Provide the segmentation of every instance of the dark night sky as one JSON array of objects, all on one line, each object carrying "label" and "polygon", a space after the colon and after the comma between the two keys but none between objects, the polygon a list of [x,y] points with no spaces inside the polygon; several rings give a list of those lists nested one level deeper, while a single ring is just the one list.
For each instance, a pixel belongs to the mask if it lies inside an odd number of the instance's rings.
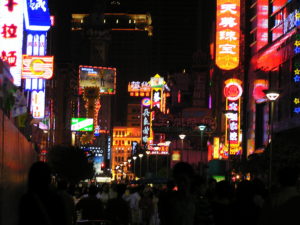
[{"label": "dark night sky", "polygon": [[[149,78],[157,73],[165,77],[170,73],[177,71],[188,70],[191,66],[193,54],[201,48],[205,51],[208,51],[211,22],[214,18],[214,14],[212,9],[215,1],[191,0],[184,1],[174,0],[121,0],[113,2],[120,2],[120,4],[108,4],[114,1],[107,1],[106,6],[99,0],[92,0],[76,1],[66,0],[62,1],[58,0],[49,0],[49,8],[59,8],[63,13],[70,9],[72,13],[89,13],[93,11],[104,12],[150,13],[154,30],[152,38],[146,38],[142,35],[128,36],[126,42],[122,45],[119,40],[113,42],[110,47],[111,51],[109,58],[108,65],[117,67],[118,75],[116,103],[118,107],[117,112],[116,122],[121,122],[124,126],[126,105],[129,100],[127,92],[127,85],[129,81],[137,80],[142,81],[151,79]],[[121,50],[131,52],[127,55],[122,58]],[[116,43],[121,46],[111,46]],[[136,41],[127,41],[132,39]]]}]

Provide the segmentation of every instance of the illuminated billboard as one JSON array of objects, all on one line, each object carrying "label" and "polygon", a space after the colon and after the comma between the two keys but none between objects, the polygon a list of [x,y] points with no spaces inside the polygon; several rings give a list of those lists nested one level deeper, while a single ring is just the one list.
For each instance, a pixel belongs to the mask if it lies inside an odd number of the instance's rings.
[{"label": "illuminated billboard", "polygon": [[226,117],[226,127],[225,134],[226,138],[225,142],[230,154],[232,155],[239,154],[240,152],[240,108],[241,106],[240,101],[243,90],[241,86],[242,81],[241,81],[237,79],[229,79],[225,81],[224,95],[226,98],[226,111],[230,111],[230,116]]},{"label": "illuminated billboard", "polygon": [[51,25],[50,14],[48,6],[48,1],[46,0],[26,0],[25,8],[24,12],[25,28],[28,31],[48,31]]},{"label": "illuminated billboard", "polygon": [[48,79],[52,78],[53,74],[53,56],[33,56],[23,55],[22,72],[22,79],[31,78],[39,78]]},{"label": "illuminated billboard", "polygon": [[16,0],[10,1],[4,0],[0,0],[0,30],[1,28],[0,37],[0,57],[3,61],[8,63],[10,67],[10,72],[14,79],[14,83],[17,87],[21,85],[21,77],[22,55],[23,33],[23,6],[24,0]]},{"label": "illuminated billboard", "polygon": [[116,90],[116,68],[101,67],[83,66],[79,66],[79,82],[80,90],[81,92],[83,88],[88,87],[97,87],[100,89],[100,93],[103,94],[115,94]]},{"label": "illuminated billboard", "polygon": [[216,36],[216,64],[220,69],[227,70],[231,70],[237,68],[239,64],[240,30],[240,0],[217,0]]},{"label": "illuminated billboard", "polygon": [[93,119],[91,118],[71,118],[71,131],[93,131]]},{"label": "illuminated billboard", "polygon": [[45,117],[45,92],[43,91],[32,91],[31,96],[31,110],[33,118],[40,118],[40,119]]}]

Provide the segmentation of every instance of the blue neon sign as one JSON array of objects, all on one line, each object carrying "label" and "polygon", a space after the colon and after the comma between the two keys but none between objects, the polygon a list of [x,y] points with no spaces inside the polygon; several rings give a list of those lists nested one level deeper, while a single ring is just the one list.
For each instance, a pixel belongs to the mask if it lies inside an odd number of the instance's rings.
[{"label": "blue neon sign", "polygon": [[26,0],[26,4],[24,8],[25,25],[25,29],[28,31],[48,31],[51,25],[49,8],[48,7],[48,1],[46,0]]}]

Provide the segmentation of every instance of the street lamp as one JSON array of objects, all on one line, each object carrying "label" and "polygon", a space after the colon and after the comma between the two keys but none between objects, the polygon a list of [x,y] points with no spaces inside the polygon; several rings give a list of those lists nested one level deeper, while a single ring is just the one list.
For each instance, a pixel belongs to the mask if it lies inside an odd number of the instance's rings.
[{"label": "street lamp", "polygon": [[[202,160],[203,142],[203,134],[207,126],[204,124],[200,124],[198,127],[200,131],[200,163],[203,163]],[[201,171],[202,173],[202,167],[200,167]]]},{"label": "street lamp", "polygon": [[134,161],[134,176],[136,176],[135,170],[136,164],[136,162],[135,162],[137,158],[137,156],[134,156],[132,157]]},{"label": "street lamp", "polygon": [[166,143],[168,151],[167,156],[167,161],[166,159],[167,163],[167,167],[166,171],[167,175],[167,179],[169,176],[169,147],[171,143],[171,141],[167,141],[164,143]]},{"label": "street lamp", "polygon": [[143,154],[140,154],[138,155],[140,159],[140,177],[142,177],[142,160]]},{"label": "street lamp", "polygon": [[186,136],[186,135],[182,133],[183,134],[179,134],[179,138],[181,139],[181,160],[182,162],[183,154],[183,149],[184,147],[183,142]]},{"label": "street lamp", "polygon": [[158,163],[158,152],[159,148],[160,147],[156,146],[154,147],[156,156],[155,159],[156,163],[155,170],[156,177],[157,177]]},{"label": "street lamp", "polygon": [[150,151],[148,150],[146,150],[147,162],[147,173],[149,173],[149,159]]},{"label": "street lamp", "polygon": [[270,123],[269,140],[269,187],[271,187],[272,181],[272,154],[273,136],[274,110],[274,106],[275,102],[278,98],[280,94],[278,91],[270,90],[264,90],[264,94],[265,93],[268,100],[271,104],[270,116],[269,125]]}]

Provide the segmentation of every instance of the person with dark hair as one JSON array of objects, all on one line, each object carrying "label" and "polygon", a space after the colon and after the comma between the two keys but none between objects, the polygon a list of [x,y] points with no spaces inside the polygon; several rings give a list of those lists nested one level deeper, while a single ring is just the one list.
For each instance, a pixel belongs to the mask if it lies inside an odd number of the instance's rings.
[{"label": "person with dark hair", "polygon": [[169,208],[167,209],[160,208],[159,212],[161,220],[161,225],[170,225],[168,224],[177,225],[194,225],[195,212],[196,208],[195,203],[193,196],[191,192],[191,188],[192,180],[194,176],[194,171],[191,165],[187,163],[183,162],[179,162],[174,166],[173,171],[173,176],[175,183],[177,187],[177,191],[172,192],[166,197],[159,201],[164,201],[160,205]]},{"label": "person with dark hair", "polygon": [[76,210],[81,211],[81,219],[84,220],[97,220],[104,219],[104,207],[102,201],[96,197],[98,190],[96,186],[92,184],[93,185],[90,185],[88,192],[88,196],[83,198],[78,202],[76,206]]},{"label": "person with dark hair", "polygon": [[51,172],[50,168],[47,163],[41,162],[35,162],[31,167],[29,172],[28,179],[28,188],[27,192],[23,195],[20,201],[19,210],[19,225],[63,225],[67,224],[63,201],[57,193],[51,186]]},{"label": "person with dark hair", "polygon": [[122,197],[125,192],[126,188],[127,187],[123,184],[117,184],[115,187],[117,194],[117,198],[109,199],[107,204],[106,213],[106,217],[111,223],[111,225],[129,225],[129,221],[130,209],[128,204]]}]

